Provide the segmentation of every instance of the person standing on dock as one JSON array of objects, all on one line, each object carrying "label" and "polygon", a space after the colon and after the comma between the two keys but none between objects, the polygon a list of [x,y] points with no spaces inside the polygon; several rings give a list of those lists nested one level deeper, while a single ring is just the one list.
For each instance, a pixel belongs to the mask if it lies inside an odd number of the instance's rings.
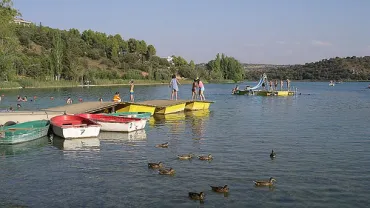
[{"label": "person standing on dock", "polygon": [[171,81],[170,82],[170,86],[169,86],[171,89],[171,100],[175,99],[174,98],[174,96],[176,101],[178,98],[178,92],[179,90],[178,85],[181,85],[177,79],[175,73],[172,77]]},{"label": "person standing on dock", "polygon": [[198,86],[197,79],[194,79],[193,83],[192,84],[192,100],[195,100],[197,97],[197,90]]},{"label": "person standing on dock", "polygon": [[278,89],[278,81],[276,79],[274,82],[275,91],[279,90]]},{"label": "person standing on dock", "polygon": [[280,80],[280,90],[283,90],[284,82],[283,80]]},{"label": "person standing on dock", "polygon": [[272,80],[270,80],[269,83],[269,91],[273,91],[272,84],[273,86]]},{"label": "person standing on dock", "polygon": [[198,84],[199,92],[199,96],[200,100],[205,100],[204,91],[205,90],[203,82],[198,78],[197,80]]},{"label": "person standing on dock", "polygon": [[290,88],[290,80],[288,79],[286,81],[287,85],[287,89],[289,92]]},{"label": "person standing on dock", "polygon": [[134,102],[134,82],[132,79],[130,82],[130,101],[133,102]]}]

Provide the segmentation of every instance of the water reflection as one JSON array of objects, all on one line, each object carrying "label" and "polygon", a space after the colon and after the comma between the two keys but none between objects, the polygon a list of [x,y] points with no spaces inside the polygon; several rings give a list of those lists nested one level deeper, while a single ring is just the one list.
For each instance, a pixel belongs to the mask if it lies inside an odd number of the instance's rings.
[{"label": "water reflection", "polygon": [[52,139],[52,144],[59,149],[67,151],[76,150],[94,150],[99,151],[100,149],[100,140],[97,138],[88,138],[64,139],[60,137],[56,136],[55,135]]},{"label": "water reflection", "polygon": [[109,143],[120,143],[131,142],[144,141],[147,139],[147,135],[145,129],[127,133],[115,132],[101,132],[99,136],[99,139],[102,141]]},{"label": "water reflection", "polygon": [[15,155],[24,154],[29,152],[34,151],[40,148],[48,145],[48,139],[47,137],[43,137],[38,139],[23,143],[11,145],[0,145],[0,155],[3,156]]},{"label": "water reflection", "polygon": [[194,138],[192,139],[197,140],[201,140],[205,137],[206,122],[209,120],[210,112],[209,110],[200,110],[198,111],[190,111],[186,112],[186,116],[191,125],[192,134]]},{"label": "water reflection", "polygon": [[177,134],[185,131],[185,121],[186,117],[184,112],[182,112],[180,113],[168,114],[164,115],[153,115],[154,125],[152,126],[160,126],[164,125],[169,128],[169,132],[172,133]]}]

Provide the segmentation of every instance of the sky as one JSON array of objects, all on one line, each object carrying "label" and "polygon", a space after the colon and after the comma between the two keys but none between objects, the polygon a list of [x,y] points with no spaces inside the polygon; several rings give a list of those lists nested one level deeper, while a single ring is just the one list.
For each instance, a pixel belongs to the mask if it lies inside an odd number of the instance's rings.
[{"label": "sky", "polygon": [[365,56],[370,54],[370,22],[370,0],[139,0],[13,0],[15,8],[19,10],[25,20],[55,28],[64,29],[76,28],[81,31],[89,29],[110,34],[119,34],[126,40],[133,38],[143,40],[155,46],[158,56],[163,57],[174,55],[183,57],[189,61],[193,60],[197,63],[205,63],[214,58],[217,53],[223,53],[228,56],[232,56],[244,63],[261,64],[301,64],[309,62],[313,62],[332,57]]}]

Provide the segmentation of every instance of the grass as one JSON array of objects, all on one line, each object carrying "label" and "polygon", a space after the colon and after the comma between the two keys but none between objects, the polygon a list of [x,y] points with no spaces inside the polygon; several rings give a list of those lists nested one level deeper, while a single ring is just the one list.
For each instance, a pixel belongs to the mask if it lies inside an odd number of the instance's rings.
[{"label": "grass", "polygon": [[0,81],[0,89],[10,89],[21,88],[21,85],[17,82],[11,82],[13,81],[9,82],[5,81]]},{"label": "grass", "polygon": [[56,81],[41,81],[30,79],[23,79],[18,81],[18,83],[24,88],[50,88],[69,87],[74,87],[78,86],[79,83],[78,83],[74,81],[68,81],[64,80]]}]

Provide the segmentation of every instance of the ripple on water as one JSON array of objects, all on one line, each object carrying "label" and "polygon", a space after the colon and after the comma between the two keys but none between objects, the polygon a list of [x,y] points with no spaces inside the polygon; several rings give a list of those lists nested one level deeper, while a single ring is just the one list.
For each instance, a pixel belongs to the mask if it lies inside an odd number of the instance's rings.
[{"label": "ripple on water", "polygon": [[[207,85],[207,98],[217,101],[211,106],[211,112],[186,113],[151,118],[145,131],[131,134],[119,134],[101,133],[94,148],[89,147],[90,142],[84,142],[84,146],[68,150],[68,144],[62,142],[40,143],[4,149],[0,148],[2,155],[0,159],[0,183],[2,187],[0,206],[21,205],[32,207],[229,207],[366,207],[369,203],[370,141],[369,143],[370,101],[367,91],[359,91],[361,83],[346,83],[328,89],[327,83],[294,83],[301,90],[302,95],[288,98],[247,96],[234,96],[229,93],[233,85],[223,85],[211,84]],[[84,101],[95,100],[102,95],[105,100],[110,100],[111,92],[128,90],[124,87],[104,88],[49,90],[32,91],[28,90],[5,93],[10,97],[20,94],[35,94],[41,99],[36,107],[52,106],[62,102],[65,96],[85,96]],[[168,87],[164,86],[153,87],[137,86],[136,92],[138,101],[148,99],[168,98]],[[147,162],[163,162],[167,168],[172,167],[177,171],[174,176],[159,175],[157,170],[148,169]],[[214,158],[211,162],[201,161],[196,158],[189,161],[179,161],[175,155],[187,153],[198,155],[212,154]],[[188,199],[188,191],[198,192],[204,191],[207,195],[204,204]],[[211,191],[210,185],[217,185],[221,186],[226,184],[231,188],[228,197]],[[253,180],[265,180],[275,177],[277,181],[273,188],[254,186]],[[159,144],[169,142],[169,148],[155,148],[155,144]],[[276,158],[272,161],[269,156],[272,149],[276,152]],[[180,97],[187,97],[186,90],[180,90]],[[53,104],[48,99],[51,94],[56,98]],[[33,104],[27,102],[26,106],[31,108]]]}]

